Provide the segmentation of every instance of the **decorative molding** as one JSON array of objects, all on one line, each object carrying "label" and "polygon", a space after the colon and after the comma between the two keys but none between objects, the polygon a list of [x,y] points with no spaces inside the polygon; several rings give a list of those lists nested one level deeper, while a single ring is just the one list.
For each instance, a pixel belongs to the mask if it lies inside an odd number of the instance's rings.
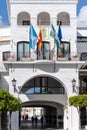
[{"label": "decorative molding", "polygon": [[26,3],[24,4],[31,3],[44,3],[42,4],[47,3],[51,3],[49,4],[54,3],[61,3],[59,4],[63,3],[61,4],[66,3],[66,4],[69,3],[76,3],[77,5],[78,0],[10,0],[10,3]]}]

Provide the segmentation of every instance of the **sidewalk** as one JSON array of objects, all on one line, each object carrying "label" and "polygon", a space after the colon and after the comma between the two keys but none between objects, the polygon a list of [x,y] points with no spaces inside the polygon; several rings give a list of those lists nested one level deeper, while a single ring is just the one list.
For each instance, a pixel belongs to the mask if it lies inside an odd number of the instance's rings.
[{"label": "sidewalk", "polygon": [[[37,128],[33,129],[32,128],[30,129],[29,128],[23,129],[24,128],[18,130],[63,130],[65,129],[56,129],[52,128],[40,129]],[[83,130],[87,130],[85,129],[80,129]]]}]

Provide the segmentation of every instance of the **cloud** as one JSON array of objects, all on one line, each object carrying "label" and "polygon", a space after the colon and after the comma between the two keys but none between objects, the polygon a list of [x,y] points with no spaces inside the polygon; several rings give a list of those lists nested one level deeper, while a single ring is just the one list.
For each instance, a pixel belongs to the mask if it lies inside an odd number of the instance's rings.
[{"label": "cloud", "polygon": [[87,27],[87,6],[85,6],[81,8],[80,11],[79,15],[77,19],[77,26],[80,27]]},{"label": "cloud", "polygon": [[1,15],[0,18],[0,25],[3,25],[3,19],[2,21],[3,17]]}]

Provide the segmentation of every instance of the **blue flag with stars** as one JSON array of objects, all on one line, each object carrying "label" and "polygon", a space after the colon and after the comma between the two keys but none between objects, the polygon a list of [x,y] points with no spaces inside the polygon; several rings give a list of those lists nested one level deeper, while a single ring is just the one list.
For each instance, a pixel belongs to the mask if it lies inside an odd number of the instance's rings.
[{"label": "blue flag with stars", "polygon": [[30,30],[29,34],[30,42],[30,48],[34,50],[35,48],[36,43],[37,44],[38,37],[34,28],[31,24],[30,26]]}]

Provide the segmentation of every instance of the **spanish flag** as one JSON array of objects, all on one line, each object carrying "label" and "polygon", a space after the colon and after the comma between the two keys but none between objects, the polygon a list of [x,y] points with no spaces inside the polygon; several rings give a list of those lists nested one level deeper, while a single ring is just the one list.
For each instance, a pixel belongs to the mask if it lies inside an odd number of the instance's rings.
[{"label": "spanish flag", "polygon": [[38,45],[39,49],[42,49],[42,29],[40,28],[38,40]]}]

